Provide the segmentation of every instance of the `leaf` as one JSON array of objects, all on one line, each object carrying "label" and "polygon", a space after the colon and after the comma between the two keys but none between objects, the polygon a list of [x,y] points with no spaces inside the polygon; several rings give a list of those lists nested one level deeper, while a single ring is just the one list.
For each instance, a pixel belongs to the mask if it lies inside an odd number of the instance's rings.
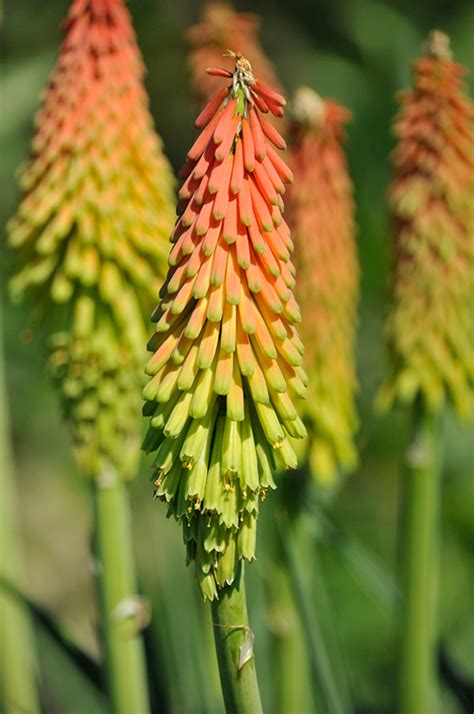
[{"label": "leaf", "polygon": [[97,663],[86,653],[82,650],[61,630],[57,624],[44,609],[35,603],[27,596],[18,589],[15,585],[4,578],[0,578],[0,588],[2,588],[21,601],[23,605],[27,607],[33,618],[49,635],[52,639],[77,668],[98,690],[103,691],[103,681],[101,669]]},{"label": "leaf", "polygon": [[301,554],[296,541],[292,524],[287,513],[281,512],[277,521],[281,542],[287,565],[295,603],[300,614],[302,627],[305,635],[308,658],[314,682],[318,682],[327,710],[331,714],[343,714],[353,710],[349,702],[349,708],[344,700],[345,688],[338,680],[339,672],[334,671],[332,662],[324,640],[317,610],[314,605],[308,582],[305,577],[308,566]]},{"label": "leaf", "polygon": [[253,647],[254,641],[254,634],[252,630],[246,626],[244,639],[241,646],[240,645],[239,653],[238,672],[240,673],[246,663],[250,661],[254,656],[254,651]]}]

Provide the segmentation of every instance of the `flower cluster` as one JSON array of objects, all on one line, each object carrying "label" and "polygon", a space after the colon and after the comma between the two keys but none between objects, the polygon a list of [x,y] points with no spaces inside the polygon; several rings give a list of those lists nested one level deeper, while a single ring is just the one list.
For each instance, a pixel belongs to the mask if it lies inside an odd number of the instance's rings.
[{"label": "flower cluster", "polygon": [[297,296],[303,315],[302,338],[306,346],[305,366],[310,376],[310,388],[304,408],[304,418],[310,438],[309,455],[312,472],[322,485],[332,485],[339,472],[352,470],[358,461],[353,436],[357,427],[355,400],[356,383],[354,349],[354,336],[359,274],[354,235],[355,230],[353,192],[342,144],[344,139],[343,126],[350,116],[347,110],[330,100],[324,101],[310,88],[303,87],[296,92],[293,104],[294,119],[291,129],[290,165],[294,171],[296,188],[289,191],[288,205],[295,241],[295,260],[298,272]]},{"label": "flower cluster", "polygon": [[157,496],[169,504],[169,512],[182,523],[189,559],[195,559],[198,581],[205,598],[214,599],[220,587],[233,582],[239,559],[254,559],[258,502],[274,484],[272,473],[277,463],[284,467],[296,467],[296,459],[289,437],[305,437],[305,428],[295,409],[294,398],[306,395],[306,378],[302,365],[303,346],[294,326],[302,318],[293,294],[295,270],[289,258],[294,246],[282,213],[285,184],[292,181],[292,174],[276,150],[285,148],[285,142],[264,115],[269,112],[282,117],[285,99],[254,78],[250,63],[238,54],[234,73],[220,69],[209,70],[210,75],[230,79],[230,85],[220,90],[195,121],[201,133],[188,153],[178,207],[179,218],[173,232],[168,275],[153,317],[157,328],[148,345],[153,354],[146,369],[151,378],[144,390],[144,414],[152,418],[143,449],[155,453],[154,478]]},{"label": "flower cluster", "polygon": [[451,401],[460,415],[466,416],[472,411],[474,387],[474,141],[474,107],[464,93],[461,79],[464,72],[461,66],[452,61],[447,36],[434,31],[428,39],[425,54],[413,64],[413,88],[400,96],[402,107],[395,125],[395,132],[398,142],[393,157],[394,177],[390,192],[390,202],[393,219],[393,254],[392,299],[385,329],[391,358],[390,372],[379,396],[379,405],[385,409],[397,401],[408,403],[420,396],[430,410],[437,410],[446,401]]},{"label": "flower cluster", "polygon": [[[173,176],[153,128],[142,80],[144,69],[124,0],[74,0],[66,22],[66,34],[37,116],[31,156],[21,172],[22,199],[15,217],[8,223],[10,245],[17,250],[19,269],[11,283],[12,296],[18,299],[31,293],[44,314],[49,315],[53,306],[56,317],[62,320],[69,337],[60,339],[60,356],[57,338],[53,338],[52,367],[63,365],[56,377],[61,383],[67,366],[63,395],[77,444],[82,443],[88,454],[95,444],[101,457],[91,460],[96,463],[106,456],[120,468],[122,458],[105,444],[98,423],[93,440],[88,427],[85,441],[81,412],[70,402],[71,378],[78,378],[76,393],[81,394],[85,383],[99,387],[98,371],[107,382],[111,361],[131,373],[124,381],[136,390],[145,332],[145,320],[162,282],[151,266],[157,265],[162,277],[166,271],[167,237],[173,222]],[[84,304],[90,304],[87,334],[77,316],[82,314]],[[116,417],[122,419],[118,412],[121,399],[117,394]],[[100,403],[102,397],[97,393],[93,398]]]}]

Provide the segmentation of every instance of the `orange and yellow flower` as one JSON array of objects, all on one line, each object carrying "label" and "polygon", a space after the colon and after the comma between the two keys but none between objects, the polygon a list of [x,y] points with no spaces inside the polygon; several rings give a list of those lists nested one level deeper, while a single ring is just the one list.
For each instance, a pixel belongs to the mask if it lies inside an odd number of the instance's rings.
[{"label": "orange and yellow flower", "polygon": [[448,37],[436,31],[429,36],[424,55],[415,61],[413,67],[413,88],[400,94],[401,110],[394,127],[398,142],[393,157],[394,177],[390,192],[390,203],[393,220],[393,258],[391,307],[387,318],[386,331],[391,362],[389,375],[379,395],[379,407],[386,408],[396,402],[409,403],[420,397],[432,412],[450,400],[460,415],[466,416],[472,412],[474,390],[474,105],[465,94],[462,84],[463,67],[452,61]]},{"label": "orange and yellow flower", "polygon": [[219,588],[233,582],[240,558],[254,559],[258,506],[267,490],[275,487],[272,475],[276,462],[284,467],[296,467],[296,459],[289,437],[304,438],[306,430],[296,411],[293,399],[306,396],[306,379],[302,366],[303,347],[295,327],[301,315],[293,293],[296,274],[290,259],[293,245],[283,214],[285,185],[293,180],[292,174],[278,153],[286,144],[264,114],[283,115],[284,98],[255,79],[249,61],[238,55],[234,73],[220,69],[209,70],[211,75],[231,80],[202,111],[195,124],[202,131],[188,153],[178,207],[179,218],[173,232],[168,274],[155,315],[156,330],[148,345],[153,354],[146,369],[151,378],[144,391],[144,413],[152,418],[143,449],[155,453],[154,478],[157,496],[169,504],[169,511],[182,523],[190,560],[195,558],[198,581],[205,598],[216,598]]},{"label": "orange and yellow flower", "polygon": [[303,315],[302,338],[306,346],[305,366],[310,376],[310,387],[304,407],[304,419],[310,439],[309,452],[312,473],[323,486],[333,485],[339,473],[352,471],[358,460],[354,442],[357,420],[355,401],[356,384],[354,344],[359,272],[356,252],[353,191],[343,148],[344,133],[343,124],[351,117],[348,111],[333,101],[323,101],[311,88],[303,87],[296,92],[293,104],[294,119],[291,130],[290,164],[295,174],[295,185],[289,190],[288,205],[296,247],[295,251],[298,280],[296,292]]},{"label": "orange and yellow flower", "polygon": [[[113,434],[121,434],[125,443],[131,442],[123,434],[137,434],[135,393],[140,391],[139,366],[143,359],[142,347],[146,334],[145,323],[166,271],[167,239],[173,220],[173,177],[159,138],[154,132],[142,81],[144,68],[124,0],[74,0],[66,21],[66,34],[38,113],[30,157],[21,172],[22,201],[8,228],[10,245],[17,251],[18,270],[11,283],[12,297],[18,299],[29,293],[34,299],[43,319],[53,313],[61,322],[64,332],[53,337],[51,363],[55,378],[62,386],[64,406],[72,427],[79,460],[91,474],[97,474],[109,460],[122,472],[125,464]],[[108,428],[100,414],[109,414]],[[114,382],[110,374],[120,375]]]}]

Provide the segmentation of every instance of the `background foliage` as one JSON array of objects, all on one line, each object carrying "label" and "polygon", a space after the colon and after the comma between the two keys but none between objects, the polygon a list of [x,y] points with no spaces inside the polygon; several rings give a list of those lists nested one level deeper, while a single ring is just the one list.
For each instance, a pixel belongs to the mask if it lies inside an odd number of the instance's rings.
[{"label": "background foliage", "polygon": [[[395,602],[391,579],[397,568],[396,542],[399,453],[405,442],[407,415],[401,412],[382,419],[374,416],[372,403],[384,366],[382,331],[388,250],[385,190],[389,179],[390,123],[396,109],[394,92],[409,83],[409,66],[428,30],[435,26],[451,35],[455,58],[474,72],[474,5],[468,0],[435,0],[380,2],[369,0],[292,0],[262,0],[235,3],[239,10],[252,10],[263,16],[262,41],[288,91],[304,83],[348,106],[355,116],[348,130],[349,161],[356,190],[359,252],[362,266],[362,291],[357,356],[361,390],[360,470],[345,483],[334,504],[334,517],[374,558],[366,568],[359,551],[348,550],[343,543],[322,541],[318,549],[353,696],[359,712],[393,712],[394,671],[397,635],[394,620]],[[56,399],[45,372],[39,344],[26,329],[28,312],[6,304],[6,341],[8,377],[21,516],[24,533],[30,597],[44,609],[76,643],[96,659],[93,563],[89,555],[91,515],[87,485],[76,476]],[[153,658],[156,711],[193,712],[221,712],[222,708],[207,611],[201,603],[192,579],[184,566],[180,529],[165,519],[165,507],[152,499],[147,464],[143,464],[141,475],[132,485],[136,542],[142,591],[151,599],[153,618],[146,639]],[[13,213],[17,196],[13,173],[27,153],[39,93],[52,66],[60,37],[59,24],[67,12],[67,0],[8,0],[7,4],[0,137],[2,201],[1,224]],[[461,428],[450,415],[446,422],[447,444],[444,475],[441,616],[441,631],[446,655],[457,678],[474,681],[473,555],[474,551],[474,441],[468,427]],[[176,171],[194,137],[195,106],[189,87],[183,30],[198,19],[198,4],[189,0],[130,0],[129,5],[148,70],[147,87],[156,124]],[[105,712],[101,692],[74,667],[39,621],[35,629],[40,652],[43,693],[48,712]],[[271,635],[274,619],[266,606],[265,585],[272,576],[271,546],[264,534],[269,531],[275,497],[269,496],[261,515],[257,562],[248,569],[250,607],[263,698],[270,710],[272,699]],[[451,692],[444,690],[443,713],[463,711]],[[2,264],[2,279],[9,270],[9,257]]]}]

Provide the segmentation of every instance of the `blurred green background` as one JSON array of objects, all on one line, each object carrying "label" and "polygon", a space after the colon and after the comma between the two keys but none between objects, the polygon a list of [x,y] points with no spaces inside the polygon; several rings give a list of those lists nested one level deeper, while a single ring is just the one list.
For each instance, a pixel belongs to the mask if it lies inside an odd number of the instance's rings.
[{"label": "blurred green background", "polygon": [[[399,459],[409,420],[403,412],[384,418],[374,416],[372,402],[383,368],[382,326],[388,257],[387,219],[384,198],[389,175],[390,123],[396,109],[395,91],[409,84],[409,65],[429,29],[436,27],[450,34],[456,58],[474,72],[474,5],[471,0],[434,0],[379,2],[368,0],[263,0],[234,3],[237,9],[257,12],[262,18],[262,42],[288,91],[303,83],[345,104],[353,113],[347,147],[357,202],[358,241],[362,273],[358,353],[361,469],[346,482],[333,505],[333,517],[358,545],[349,549],[323,538],[318,547],[328,598],[338,629],[338,637],[357,713],[393,713],[397,637],[392,582],[397,567],[396,539]],[[4,295],[8,384],[21,519],[24,537],[29,597],[49,614],[66,634],[93,658],[98,658],[92,558],[90,554],[91,514],[87,484],[78,477],[54,394],[44,372],[40,341],[25,340],[29,310],[10,307]],[[209,612],[201,603],[190,573],[186,571],[180,529],[166,518],[163,504],[153,501],[146,463],[132,486],[136,546],[142,590],[151,601],[153,617],[146,636],[154,680],[155,712],[192,713],[223,712],[212,645]],[[461,684],[474,683],[474,578],[474,441],[472,432],[448,414],[442,509],[441,637],[451,676]],[[66,0],[10,0],[6,2],[0,140],[2,201],[1,224],[13,212],[17,198],[15,170],[27,153],[40,92],[53,65],[61,35],[59,26],[69,6]],[[158,131],[164,139],[166,151],[177,171],[194,136],[193,121],[196,111],[189,85],[184,30],[199,19],[199,3],[188,0],[130,0],[129,5],[148,72],[146,83]],[[34,629],[40,653],[42,692],[48,713],[93,714],[106,711],[103,695],[85,675],[76,669],[39,620]],[[257,664],[266,711],[275,711],[272,636],[275,624],[267,603],[266,588],[273,575],[271,548],[267,540],[276,498],[272,493],[262,509],[257,562],[248,568],[251,623],[256,635]],[[446,686],[443,692],[443,714],[464,711],[459,698]],[[2,263],[2,279],[9,271],[9,256]]]}]

